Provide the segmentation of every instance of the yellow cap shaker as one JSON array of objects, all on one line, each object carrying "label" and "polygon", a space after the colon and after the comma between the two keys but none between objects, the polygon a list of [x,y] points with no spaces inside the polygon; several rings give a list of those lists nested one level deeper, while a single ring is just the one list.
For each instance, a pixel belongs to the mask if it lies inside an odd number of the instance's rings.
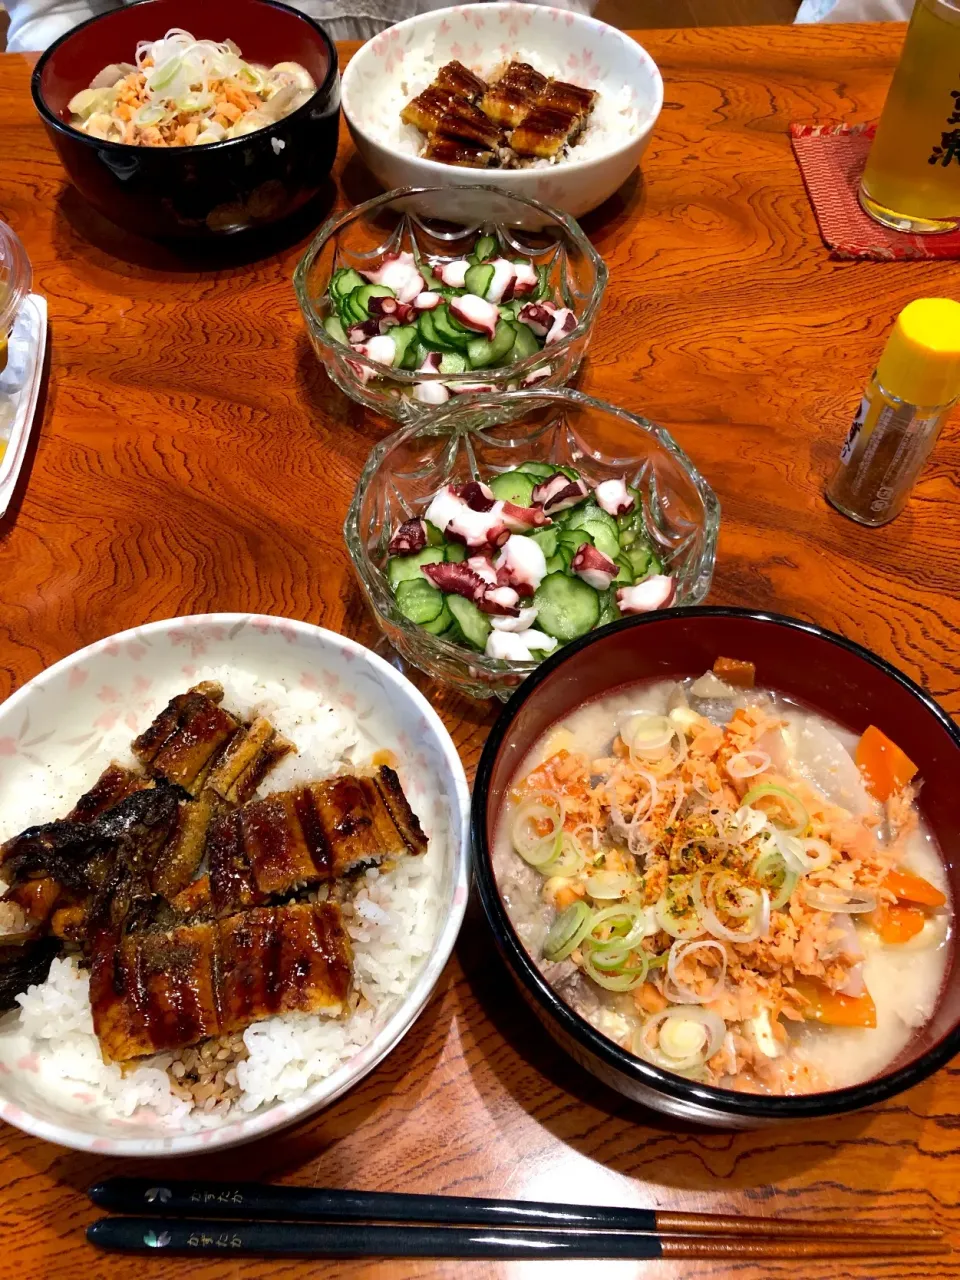
[{"label": "yellow cap shaker", "polygon": [[902,509],[934,445],[948,411],[960,397],[960,302],[943,298],[926,298],[913,301],[901,310],[841,450],[839,465],[825,492],[832,505],[853,520],[871,527],[891,521]]}]

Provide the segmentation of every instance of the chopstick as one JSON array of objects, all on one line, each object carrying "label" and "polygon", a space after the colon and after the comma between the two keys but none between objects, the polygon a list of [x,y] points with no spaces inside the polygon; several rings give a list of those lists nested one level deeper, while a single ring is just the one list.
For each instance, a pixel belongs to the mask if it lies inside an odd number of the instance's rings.
[{"label": "chopstick", "polygon": [[[88,1195],[98,1207],[121,1213],[185,1217],[201,1214],[209,1218],[235,1220],[268,1219],[323,1223],[380,1222],[435,1224],[439,1226],[486,1226],[619,1231],[664,1237],[682,1235],[768,1239],[815,1237],[819,1241],[864,1241],[864,1237],[891,1242],[937,1242],[943,1233],[931,1225],[822,1221],[671,1212],[645,1209],[385,1192],[324,1189],[239,1182],[172,1181],[117,1177],[92,1185]],[[617,1256],[642,1257],[660,1255],[626,1254]]]},{"label": "chopstick", "polygon": [[105,1218],[87,1228],[87,1240],[103,1249],[147,1254],[174,1253],[187,1255],[333,1258],[390,1257],[481,1259],[725,1259],[731,1261],[770,1259],[897,1257],[948,1252],[948,1246],[929,1240],[873,1240],[864,1234],[860,1240],[796,1239],[671,1239],[651,1235],[598,1231],[513,1230],[501,1228],[471,1228],[427,1225],[403,1226],[269,1222],[233,1222],[153,1218]]}]

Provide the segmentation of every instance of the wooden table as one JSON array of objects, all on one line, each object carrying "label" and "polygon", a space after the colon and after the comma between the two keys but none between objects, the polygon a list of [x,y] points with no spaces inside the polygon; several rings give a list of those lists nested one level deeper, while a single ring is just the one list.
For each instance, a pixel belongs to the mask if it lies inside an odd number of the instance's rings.
[{"label": "wooden table", "polygon": [[[820,495],[854,407],[897,310],[915,295],[957,292],[955,264],[833,263],[822,246],[785,133],[795,118],[866,120],[877,114],[903,37],[901,27],[662,30],[642,37],[664,72],[667,100],[643,172],[586,223],[612,277],[583,386],[667,425],[716,487],[724,510],[713,601],[760,606],[812,619],[867,644],[925,683],[952,713],[960,710],[955,637],[960,626],[956,430],[949,427],[905,514],[886,530],[864,531],[831,512]],[[50,309],[51,377],[29,478],[0,532],[0,698],[81,644],[144,621],[193,611],[251,609],[303,618],[375,642],[341,541],[340,526],[363,458],[388,428],[329,387],[304,338],[289,279],[310,228],[263,260],[203,270],[96,222],[67,187],[30,104],[26,60],[0,57],[0,214],[22,234]],[[523,1196],[782,1214],[933,1218],[960,1233],[954,1158],[960,1148],[960,1082],[953,1068],[873,1112],[756,1133],[698,1133],[640,1111],[567,1062],[520,1006],[475,909],[433,999],[406,1041],[362,1086],[302,1128],[216,1159],[192,1161],[190,1172],[281,1179],[307,1184]],[[105,1259],[85,1246],[81,1229],[94,1217],[82,1189],[119,1166],[47,1145],[6,1127],[0,1134],[1,1272],[28,1280],[73,1276],[181,1278],[182,1261]],[[533,1265],[276,1266],[234,1260],[189,1269],[190,1277],[532,1275]],[[471,767],[496,710],[429,689]],[[345,139],[335,176],[337,201],[363,199],[372,189]],[[850,1276],[960,1275],[960,1266],[864,1266]],[[649,1276],[718,1276],[725,1267],[657,1265]],[[788,1273],[787,1266],[741,1269],[751,1280]],[[807,1264],[804,1277],[836,1277],[835,1265]],[[640,1267],[615,1265],[605,1275],[637,1275]]]}]

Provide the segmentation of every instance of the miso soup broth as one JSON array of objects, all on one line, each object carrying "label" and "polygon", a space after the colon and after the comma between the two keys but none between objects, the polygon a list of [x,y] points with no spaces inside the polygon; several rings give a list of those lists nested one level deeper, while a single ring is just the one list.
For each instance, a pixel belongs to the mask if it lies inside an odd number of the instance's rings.
[{"label": "miso soup broth", "polygon": [[841,1088],[871,1078],[895,1061],[934,1009],[946,967],[952,919],[945,868],[915,801],[920,782],[911,761],[874,726],[859,738],[825,717],[753,685],[752,666],[718,660],[719,675],[630,686],[579,708],[547,733],[524,760],[498,825],[493,867],[509,916],[526,949],[557,993],[603,1034],[654,1064],[708,1084],[752,1092],[794,1094]]}]

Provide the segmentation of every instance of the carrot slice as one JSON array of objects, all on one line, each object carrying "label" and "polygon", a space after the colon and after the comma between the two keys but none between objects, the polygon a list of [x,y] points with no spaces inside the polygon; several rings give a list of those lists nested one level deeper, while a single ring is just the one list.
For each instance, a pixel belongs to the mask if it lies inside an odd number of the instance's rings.
[{"label": "carrot slice", "polygon": [[923,928],[926,918],[925,913],[919,907],[897,905],[882,903],[867,918],[879,934],[884,943],[892,945],[902,945],[918,934]]},{"label": "carrot slice", "polygon": [[883,887],[893,893],[898,900],[934,908],[944,906],[947,900],[945,895],[931,883],[922,877],[901,869],[892,869],[884,878]]},{"label": "carrot slice", "polygon": [[866,788],[874,797],[882,802],[886,801],[892,793],[906,785],[917,774],[917,767],[896,744],[875,726],[870,725],[863,733],[857,745],[855,756],[856,763],[862,774]]},{"label": "carrot slice", "polygon": [[839,1026],[873,1028],[877,1026],[876,1007],[871,995],[865,990],[861,996],[854,997],[835,992],[819,981],[809,978],[797,978],[792,985],[809,1003],[803,1010],[804,1019],[817,1021],[830,1026]]}]

